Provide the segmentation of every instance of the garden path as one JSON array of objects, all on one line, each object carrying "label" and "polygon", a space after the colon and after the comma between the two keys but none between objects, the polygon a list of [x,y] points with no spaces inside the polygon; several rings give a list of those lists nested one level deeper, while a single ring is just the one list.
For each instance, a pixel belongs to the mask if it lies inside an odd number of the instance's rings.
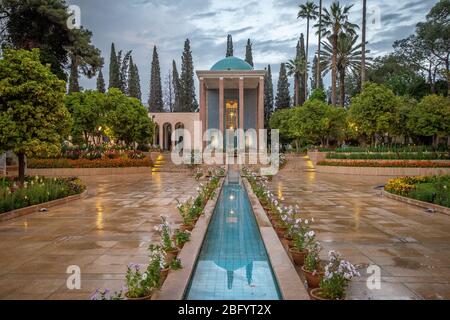
[{"label": "garden path", "polygon": [[450,216],[426,213],[423,209],[381,197],[380,191],[375,188],[386,183],[389,178],[352,176],[315,173],[311,168],[311,163],[305,158],[296,158],[290,160],[286,168],[270,183],[270,187],[275,194],[285,198],[285,204],[298,204],[306,217],[315,217],[314,227],[324,248],[323,255],[324,260],[329,250],[338,250],[346,259],[355,264],[364,264],[376,265],[381,268],[381,290],[369,290],[366,284],[367,272],[362,272],[362,277],[352,282],[348,294],[349,299],[450,299]]}]

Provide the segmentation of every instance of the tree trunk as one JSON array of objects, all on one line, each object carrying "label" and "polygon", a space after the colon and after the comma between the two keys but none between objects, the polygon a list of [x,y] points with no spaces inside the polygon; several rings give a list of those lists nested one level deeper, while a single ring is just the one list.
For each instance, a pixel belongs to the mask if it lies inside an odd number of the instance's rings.
[{"label": "tree trunk", "polygon": [[306,60],[305,79],[304,89],[305,91],[305,101],[307,100],[308,96],[308,69],[309,51],[309,37],[310,21],[311,20],[307,19],[307,31],[306,50],[306,55],[305,60]]},{"label": "tree trunk", "polygon": [[340,79],[339,77],[340,85],[340,103],[341,107],[345,108],[345,70],[340,70]]},{"label": "tree trunk", "polygon": [[428,77],[430,85],[430,90],[432,94],[435,94],[436,92],[435,85],[433,79],[431,66],[428,71]]},{"label": "tree trunk", "polygon": [[363,0],[363,13],[362,22],[363,20],[362,27],[362,44],[361,51],[362,49],[361,66],[361,90],[363,89],[366,75],[365,76],[366,60],[366,28],[367,4],[367,0]]},{"label": "tree trunk", "polygon": [[21,152],[19,153],[17,153],[19,165],[19,181],[22,187],[25,181],[25,154]]},{"label": "tree trunk", "polygon": [[295,89],[294,87],[295,93],[295,106],[298,106],[299,104],[299,91],[300,91],[299,89],[300,85],[299,81],[299,77],[296,73],[295,78],[295,85],[294,83]]},{"label": "tree trunk", "polygon": [[448,89],[448,96],[450,99],[450,65],[449,58],[447,55],[446,64],[446,74]]},{"label": "tree trunk", "polygon": [[336,107],[337,97],[337,34],[333,35],[333,44],[332,63],[332,105]]},{"label": "tree trunk", "polygon": [[320,0],[319,7],[319,25],[318,44],[318,62],[316,78],[316,83],[317,88],[320,88],[321,68],[320,61],[321,63],[320,57],[321,59],[321,53],[320,55],[321,47],[321,42],[322,14],[322,0]]}]

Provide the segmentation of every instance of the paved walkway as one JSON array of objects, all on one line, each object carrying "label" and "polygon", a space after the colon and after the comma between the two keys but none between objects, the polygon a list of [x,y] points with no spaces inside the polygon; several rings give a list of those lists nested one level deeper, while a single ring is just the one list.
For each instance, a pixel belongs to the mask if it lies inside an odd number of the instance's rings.
[{"label": "paved walkway", "polygon": [[[127,264],[131,262],[142,263],[147,262],[147,247],[150,242],[157,240],[153,227],[158,223],[161,214],[168,215],[170,220],[176,223],[180,222],[176,208],[176,198],[183,200],[196,194],[196,185],[193,179],[184,173],[160,173],[143,176],[98,177],[89,180],[89,198],[51,209],[49,213],[39,213],[0,224],[0,299],[87,299],[96,288],[121,289]],[[429,214],[418,208],[380,197],[380,192],[373,189],[387,180],[383,178],[318,174],[307,170],[309,164],[302,159],[296,161],[292,160],[271,183],[272,189],[289,203],[298,203],[307,217],[315,217],[315,227],[324,246],[324,258],[329,249],[339,250],[350,262],[363,265],[374,264],[381,267],[382,277],[381,290],[368,290],[365,281],[367,274],[352,283],[349,292],[350,299],[450,299],[450,217],[439,214]],[[71,265],[80,266],[82,274],[82,290],[69,291],[66,286],[66,268]]]},{"label": "paved walkway", "polygon": [[367,272],[363,272],[363,277],[353,282],[349,291],[349,299],[450,299],[450,217],[442,214],[428,214],[422,209],[382,197],[374,188],[385,183],[388,178],[337,175],[309,172],[310,163],[303,159],[291,161],[271,183],[272,191],[286,199],[286,203],[294,204],[298,203],[306,217],[314,217],[316,230],[325,249],[323,253],[325,258],[329,250],[338,250],[350,261],[355,264],[372,264],[380,266],[382,278],[381,290],[369,290],[366,285]]},{"label": "paved walkway", "polygon": [[[181,223],[176,208],[176,199],[184,200],[196,194],[196,184],[193,178],[183,174],[158,173],[151,175],[104,177],[93,178],[88,181],[89,198],[51,209],[48,213],[38,213],[22,218],[0,223],[0,299],[88,299],[97,288],[121,289],[123,283],[124,275],[128,263],[143,263],[147,261],[147,247],[150,242],[157,240],[153,227],[160,222],[160,215],[167,215],[172,222]],[[69,265],[76,265],[81,268],[82,290],[68,291],[66,284],[67,275],[66,270]]]}]

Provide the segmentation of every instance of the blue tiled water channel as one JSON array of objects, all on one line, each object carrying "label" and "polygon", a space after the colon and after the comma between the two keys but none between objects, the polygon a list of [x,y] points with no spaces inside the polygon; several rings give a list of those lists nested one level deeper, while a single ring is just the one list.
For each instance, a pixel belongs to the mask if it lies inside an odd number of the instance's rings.
[{"label": "blue tiled water channel", "polygon": [[189,300],[278,300],[282,298],[263,242],[258,227],[247,193],[241,182],[233,183],[227,181],[224,185],[211,221],[185,298]]}]

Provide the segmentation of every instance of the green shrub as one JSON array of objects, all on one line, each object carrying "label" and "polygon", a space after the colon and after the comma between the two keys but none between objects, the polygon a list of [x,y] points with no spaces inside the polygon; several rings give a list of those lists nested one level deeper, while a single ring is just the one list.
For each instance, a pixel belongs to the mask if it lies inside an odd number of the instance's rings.
[{"label": "green shrub", "polygon": [[6,212],[22,208],[47,202],[82,193],[86,188],[80,180],[76,178],[67,178],[69,179],[56,178],[52,179],[48,178],[31,178],[27,177],[23,187],[19,187],[15,181],[10,179],[3,179],[0,185],[0,213]]}]

